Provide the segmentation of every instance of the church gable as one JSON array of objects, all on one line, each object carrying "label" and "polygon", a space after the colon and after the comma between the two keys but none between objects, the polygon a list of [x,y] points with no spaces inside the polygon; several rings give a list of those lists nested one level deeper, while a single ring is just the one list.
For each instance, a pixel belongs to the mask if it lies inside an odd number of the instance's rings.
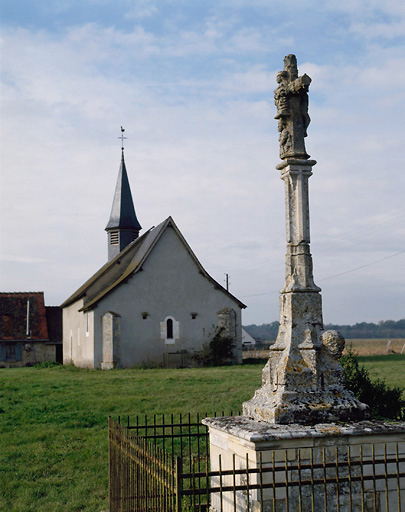
[{"label": "church gable", "polygon": [[[90,306],[94,309],[96,324],[102,325],[98,352],[103,355],[100,363],[103,368],[113,367],[117,365],[132,366],[143,361],[163,362],[164,357],[169,358],[181,353],[191,355],[202,348],[215,334],[221,315],[224,311],[232,313],[233,324],[226,330],[240,343],[240,313],[241,303],[223,288],[205,272],[171,219],[167,219],[142,260],[142,265],[122,282]],[[110,317],[107,324],[105,314],[113,310],[118,317],[115,328]],[[114,346],[118,348],[112,362],[107,359],[114,351]]]},{"label": "church gable", "polygon": [[[128,247],[111,262],[106,265],[112,268],[107,270],[115,279],[109,280],[107,272],[98,278],[96,273],[93,283],[88,287],[88,296],[81,311],[86,311],[94,307],[102,299],[116,288],[142,270],[150,258],[156,258],[156,246],[162,247],[161,239],[167,238],[166,233],[172,231],[177,241],[175,249],[167,250],[162,258],[162,264],[156,267],[154,281],[158,281],[158,275],[161,275],[162,281],[167,280],[171,272],[177,272],[181,269],[182,261],[188,266],[192,265],[196,272],[205,277],[216,288],[229,295],[243,309],[245,305],[229,293],[206,272],[187,243],[171,217],[145,234]],[[168,269],[169,274],[162,275],[162,268]],[[99,291],[91,296],[91,287]],[[113,270],[119,267],[118,271],[115,275]],[[106,286],[99,286],[105,282]],[[163,250],[159,249],[159,254]]]},{"label": "church gable", "polygon": [[143,270],[142,275],[139,274],[135,279],[145,281],[145,288],[150,286],[152,281],[161,293],[174,296],[181,296],[181,300],[185,303],[194,300],[192,296],[205,290],[209,291],[220,290],[226,291],[207,274],[191,250],[172,220],[166,225],[154,247],[143,264]]}]

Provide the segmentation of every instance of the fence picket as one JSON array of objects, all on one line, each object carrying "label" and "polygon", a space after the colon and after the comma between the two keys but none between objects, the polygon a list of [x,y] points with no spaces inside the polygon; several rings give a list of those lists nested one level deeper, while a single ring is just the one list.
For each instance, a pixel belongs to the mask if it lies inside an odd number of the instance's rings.
[{"label": "fence picket", "polygon": [[[376,455],[375,445],[371,445],[371,456],[364,456],[362,445],[357,455],[352,453],[350,447],[332,450],[321,446],[315,454],[314,449],[298,448],[289,456],[287,449],[272,450],[265,463],[260,452],[256,466],[248,457],[239,459],[238,465],[233,453],[231,467],[227,467],[219,457],[216,470],[210,469],[208,428],[200,423],[203,415],[197,417],[197,422],[190,416],[180,416],[176,422],[172,414],[170,423],[164,418],[156,417],[148,424],[147,417],[141,426],[137,416],[135,426],[108,419],[108,434],[109,486],[110,512],[182,512],[182,508],[191,512],[209,512],[211,506],[219,511],[240,510],[244,501],[248,511],[252,507],[263,510],[270,505],[273,511],[303,510],[321,510],[335,512],[339,510],[368,510],[366,502],[372,500],[376,511],[382,501],[385,511],[401,509],[401,487],[405,474],[403,470],[405,458],[399,451],[397,443],[395,452],[385,444]],[[172,454],[166,450],[172,446]]]}]

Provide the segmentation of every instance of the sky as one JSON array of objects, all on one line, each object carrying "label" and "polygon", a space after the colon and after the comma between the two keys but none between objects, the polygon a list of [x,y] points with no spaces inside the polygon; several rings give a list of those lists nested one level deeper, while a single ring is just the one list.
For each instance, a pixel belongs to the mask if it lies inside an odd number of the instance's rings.
[{"label": "sky", "polygon": [[284,183],[280,180],[277,125],[273,94],[285,54],[296,54],[300,76],[306,72],[312,79],[309,94],[310,121],[306,150],[316,162],[310,182],[311,251],[313,256],[315,283],[322,288],[324,323],[348,324],[405,318],[405,169],[403,151],[405,140],[405,5],[404,0],[205,0],[0,0],[1,65],[0,142],[1,189],[0,194],[0,278],[2,291],[44,291],[46,305],[59,305],[107,261],[107,236],[104,230],[109,218],[121,155],[120,126],[125,127],[125,158],[137,216],[145,232],[171,215],[207,272],[223,286],[228,273],[231,292],[248,306],[243,313],[244,325],[278,321],[278,297],[284,282],[285,232]]}]

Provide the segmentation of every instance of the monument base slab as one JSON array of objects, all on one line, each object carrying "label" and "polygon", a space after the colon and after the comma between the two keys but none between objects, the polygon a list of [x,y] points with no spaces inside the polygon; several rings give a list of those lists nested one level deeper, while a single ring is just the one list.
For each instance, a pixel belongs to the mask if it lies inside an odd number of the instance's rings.
[{"label": "monument base slab", "polygon": [[256,421],[242,417],[206,418],[202,422],[209,427],[211,471],[218,473],[211,477],[211,487],[222,490],[211,493],[211,512],[252,512],[261,511],[270,512],[323,510],[344,512],[360,510],[377,512],[394,511],[400,512],[405,504],[405,423],[390,423],[370,421],[343,423],[324,423],[308,426],[298,424],[282,425]]}]

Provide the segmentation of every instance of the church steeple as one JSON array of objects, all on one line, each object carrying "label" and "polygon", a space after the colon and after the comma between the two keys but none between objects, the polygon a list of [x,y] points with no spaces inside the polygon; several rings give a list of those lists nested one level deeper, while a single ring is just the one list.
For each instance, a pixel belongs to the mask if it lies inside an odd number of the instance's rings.
[{"label": "church steeple", "polygon": [[127,174],[124,157],[124,150],[122,147],[122,157],[113,202],[110,218],[108,223],[105,229],[108,235],[108,262],[116,256],[128,245],[134,240],[138,238],[139,232],[142,228],[136,216],[130,187]]}]

